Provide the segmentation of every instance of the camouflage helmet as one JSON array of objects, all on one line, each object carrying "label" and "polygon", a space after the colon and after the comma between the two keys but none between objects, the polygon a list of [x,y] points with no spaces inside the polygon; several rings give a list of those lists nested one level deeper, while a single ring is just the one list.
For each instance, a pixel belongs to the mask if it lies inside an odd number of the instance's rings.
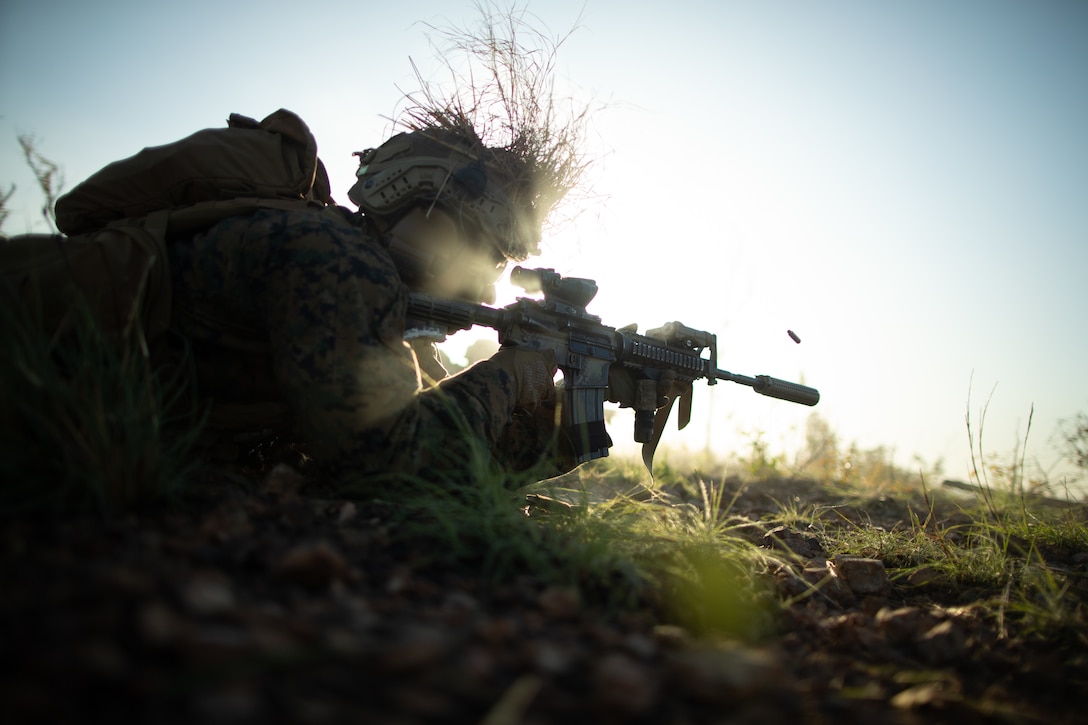
[{"label": "camouflage helmet", "polygon": [[360,161],[356,182],[348,193],[349,198],[385,231],[407,212],[416,207],[434,205],[451,215],[462,228],[482,241],[491,242],[506,259],[521,261],[539,252],[541,220],[537,218],[529,173],[525,163],[503,148],[487,148],[477,137],[439,128],[397,134],[379,147],[356,153]]}]

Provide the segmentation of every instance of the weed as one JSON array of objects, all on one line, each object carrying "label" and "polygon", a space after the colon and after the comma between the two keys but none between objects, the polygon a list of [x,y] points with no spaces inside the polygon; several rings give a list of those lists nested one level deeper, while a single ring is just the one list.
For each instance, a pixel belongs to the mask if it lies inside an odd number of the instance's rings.
[{"label": "weed", "polygon": [[3,225],[10,214],[9,204],[16,191],[16,187],[15,184],[11,184],[7,191],[0,191],[0,230],[2,230]]},{"label": "weed", "polygon": [[[401,484],[395,501],[389,501],[400,532],[427,553],[419,565],[466,566],[497,581],[525,575],[542,584],[575,588],[584,599],[620,609],[647,604],[697,633],[726,632],[743,638],[765,633],[771,620],[761,576],[769,555],[734,534],[729,518],[731,500],[724,498],[724,487],[699,481],[700,505],[678,500],[663,486],[648,494],[623,476],[631,464],[620,462],[590,465],[583,475],[533,483],[531,477],[510,477],[489,463],[482,445],[468,463],[469,477],[453,485],[435,471],[428,481],[418,476]],[[524,505],[526,492],[545,495],[564,504],[549,509]],[[604,481],[605,493],[591,489]],[[632,488],[638,497],[616,491]]]},{"label": "weed", "polygon": [[784,457],[780,455],[771,455],[769,444],[764,440],[762,431],[756,431],[751,434],[748,456],[741,461],[742,469],[748,476],[756,480],[761,480],[781,476]]},{"label": "weed", "polygon": [[1017,598],[1006,603],[1008,610],[1017,615],[1025,633],[1042,636],[1067,633],[1077,637],[1082,645],[1088,645],[1088,617],[1083,602],[1071,594],[1070,572],[1057,570],[1049,566],[1038,556],[1028,557],[1021,578],[1021,584]]},{"label": "weed", "polygon": [[25,300],[6,300],[0,307],[0,335],[5,353],[0,359],[0,375],[6,392],[0,405],[0,439],[4,449],[0,457],[0,511],[7,515],[35,509],[96,507],[105,510],[118,510],[176,496],[193,465],[190,450],[200,432],[199,420],[194,422],[183,365],[172,373],[154,370],[137,324],[123,341],[103,334],[86,306],[77,304],[68,310],[65,334],[50,336],[41,323],[41,312]]},{"label": "weed", "polygon": [[[20,134],[18,140],[26,162],[33,173],[43,197],[41,212],[49,228],[57,229],[55,213],[55,204],[64,187],[64,177],[63,172],[59,165],[41,154],[37,148],[37,140],[29,134]],[[13,185],[10,192],[2,199],[5,203],[16,189]]]},{"label": "weed", "polygon": [[815,528],[822,509],[818,504],[806,502],[799,497],[793,496],[783,501],[773,497],[770,498],[777,505],[777,510],[771,518],[775,524],[789,527],[794,529],[803,530]]}]

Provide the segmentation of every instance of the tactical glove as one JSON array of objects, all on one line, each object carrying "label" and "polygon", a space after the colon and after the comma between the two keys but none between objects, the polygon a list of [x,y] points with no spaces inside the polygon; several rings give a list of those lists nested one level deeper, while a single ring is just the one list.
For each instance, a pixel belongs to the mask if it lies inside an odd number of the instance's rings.
[{"label": "tactical glove", "polygon": [[423,337],[418,337],[408,341],[416,356],[417,363],[423,376],[422,382],[424,387],[431,387],[447,377],[449,373],[443,365],[439,357],[438,351],[433,341]]},{"label": "tactical glove", "polygon": [[510,424],[505,428],[501,437],[492,450],[494,456],[510,471],[524,472],[533,469],[540,479],[555,477],[574,469],[578,464],[572,445],[559,426],[557,401],[550,401],[541,404],[533,411],[521,409],[514,411]]},{"label": "tactical glove", "polygon": [[554,401],[556,397],[554,379],[557,367],[554,353],[550,350],[539,351],[510,347],[501,349],[489,359],[510,376],[516,389],[516,407],[534,410],[543,403]]}]

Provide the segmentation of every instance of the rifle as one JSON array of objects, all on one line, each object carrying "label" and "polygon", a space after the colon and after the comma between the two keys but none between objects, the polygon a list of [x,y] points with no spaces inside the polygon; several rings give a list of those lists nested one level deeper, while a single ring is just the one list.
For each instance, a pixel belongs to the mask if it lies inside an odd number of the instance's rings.
[{"label": "rifle", "polygon": [[[570,440],[577,463],[607,456],[612,443],[605,426],[604,405],[609,383],[609,370],[614,364],[626,367],[636,380],[634,440],[643,444],[643,461],[652,474],[652,459],[674,402],[681,400],[679,428],[683,429],[690,421],[693,380],[705,378],[711,386],[721,379],[750,387],[759,394],[809,406],[817,405],[820,395],[816,389],[765,375],[750,377],[718,369],[716,335],[672,322],[638,335],[635,324],[618,329],[602,324],[599,317],[586,312],[586,307],[599,290],[594,280],[563,277],[551,269],[514,268],[511,272],[511,281],[529,293],[543,293],[543,299],[521,298],[501,309],[413,292],[409,296],[407,326],[413,335],[442,340],[451,333],[480,325],[497,330],[500,344],[554,352],[563,380],[564,397],[560,425]],[[658,383],[672,381],[672,391],[665,406],[658,407]]]}]

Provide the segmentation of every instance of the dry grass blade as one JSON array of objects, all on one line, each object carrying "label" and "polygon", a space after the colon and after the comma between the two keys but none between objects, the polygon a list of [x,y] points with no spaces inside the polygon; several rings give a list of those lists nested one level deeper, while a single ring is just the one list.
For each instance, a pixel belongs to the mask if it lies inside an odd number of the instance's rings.
[{"label": "dry grass blade", "polygon": [[[557,52],[573,31],[555,38],[535,28],[534,19],[524,8],[501,11],[492,5],[478,4],[480,19],[476,26],[442,28],[428,25],[437,34],[430,42],[445,65],[449,77],[440,83],[426,81],[413,61],[419,89],[405,94],[406,105],[393,122],[406,131],[442,131],[473,140],[486,149],[484,163],[512,181],[513,202],[532,216],[534,229],[552,220],[554,209],[582,182],[591,162],[582,150],[591,108],[557,96],[555,82]],[[539,252],[539,238],[520,254],[525,257]]]},{"label": "dry grass blade", "polygon": [[44,198],[42,213],[46,221],[53,229],[57,228],[54,209],[56,201],[64,188],[64,178],[63,173],[59,165],[43,156],[37,149],[37,140],[32,136],[24,134],[17,138],[27,164],[33,173]]}]

